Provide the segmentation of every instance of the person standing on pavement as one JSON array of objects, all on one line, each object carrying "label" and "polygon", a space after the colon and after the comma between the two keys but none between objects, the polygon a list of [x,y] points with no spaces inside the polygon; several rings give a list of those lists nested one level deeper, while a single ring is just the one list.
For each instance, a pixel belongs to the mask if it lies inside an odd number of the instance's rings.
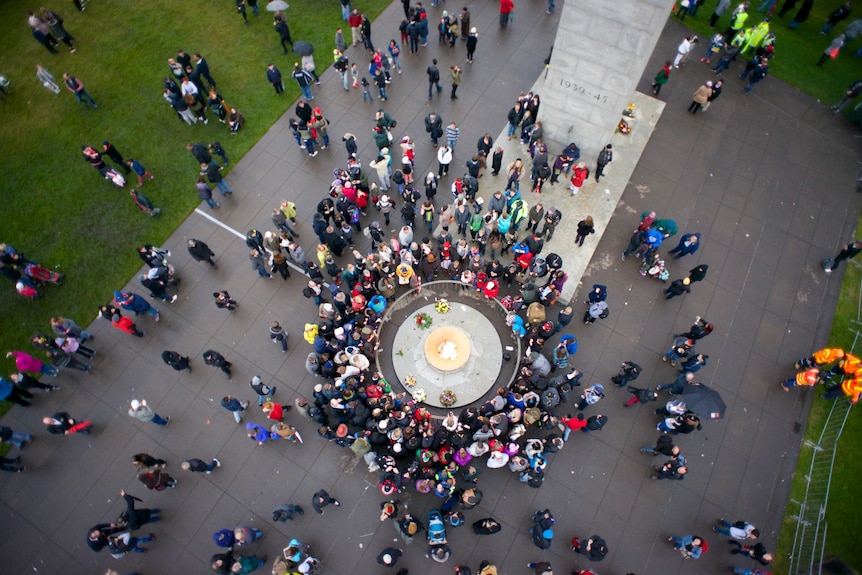
[{"label": "person standing on pavement", "polygon": [[596,163],[596,181],[598,182],[600,178],[604,175],[605,167],[613,161],[614,157],[613,146],[609,143],[599,154],[599,158]]},{"label": "person standing on pavement", "polygon": [[242,419],[241,414],[248,406],[248,402],[243,402],[229,395],[222,398],[220,405],[225,409],[232,413],[237,424],[241,423]]},{"label": "person standing on pavement", "polygon": [[452,160],[452,149],[445,145],[439,147],[437,155],[438,163],[439,164],[438,177],[441,177],[448,174],[449,166]]},{"label": "person standing on pavement", "polygon": [[161,355],[163,361],[177,371],[187,370],[191,373],[192,369],[190,365],[190,358],[182,356],[182,355],[175,351],[169,350],[164,350]]},{"label": "person standing on pavement", "polygon": [[452,89],[450,99],[458,99],[456,93],[461,80],[461,69],[458,65],[454,65],[450,67],[450,75],[452,83]]},{"label": "person standing on pavement", "polygon": [[[295,62],[292,76],[297,83],[301,90],[304,98],[307,100],[313,100],[314,97],[310,87],[314,79],[310,73],[304,70],[298,62]],[[306,120],[306,121],[310,120],[310,117]]]},{"label": "person standing on pavement", "polygon": [[218,368],[227,375],[230,381],[232,381],[232,375],[231,370],[232,364],[225,359],[220,353],[211,349],[204,352],[203,357],[205,364]]},{"label": "person standing on pavement", "polygon": [[199,459],[194,458],[182,462],[181,467],[184,471],[198,472],[202,472],[209,475],[214,469],[221,466],[221,462],[217,458],[213,458],[211,462],[207,464],[203,461]]},{"label": "person standing on pavement", "polygon": [[466,40],[467,58],[467,62],[471,64],[474,63],[474,53],[477,46],[478,38],[477,27],[472,27],[469,31],[469,35]]},{"label": "person standing on pavement", "polygon": [[514,10],[514,5],[513,0],[500,0],[500,27],[505,29],[507,27],[509,20],[513,18],[512,14]]},{"label": "person standing on pavement", "polygon": [[187,243],[188,252],[194,260],[199,262],[204,261],[210,265],[213,269],[217,269],[217,266],[213,259],[214,253],[205,242],[194,238],[190,238]]},{"label": "person standing on pavement", "polygon": [[767,57],[762,57],[759,62],[752,71],[749,80],[749,84],[742,90],[744,94],[749,94],[756,84],[763,80],[767,76],[769,68],[769,61]]},{"label": "person standing on pavement", "polygon": [[433,94],[433,88],[436,86],[437,93],[442,92],[442,88],[439,83],[440,79],[440,73],[436,63],[438,63],[436,58],[434,58],[431,65],[425,70],[428,77],[429,86],[428,87],[428,98],[431,99]]},{"label": "person standing on pavement", "polygon": [[128,415],[143,422],[151,422],[160,426],[166,426],[170,421],[170,416],[163,418],[147,405],[146,400],[131,399],[130,404],[130,408],[128,411]]},{"label": "person standing on pavement", "polygon": [[460,136],[460,129],[454,121],[448,125],[446,129],[447,147],[451,149],[451,150],[454,155],[455,148],[458,140]]},{"label": "person standing on pavement", "polygon": [[327,490],[321,489],[314,494],[312,500],[312,505],[314,509],[318,514],[324,514],[323,508],[331,504],[335,505],[336,507],[341,505],[340,501],[331,497]]},{"label": "person standing on pavement", "polygon": [[435,147],[438,146],[438,139],[443,135],[442,118],[434,112],[431,112],[425,119],[426,132],[429,133],[431,140]]},{"label": "person standing on pavement", "polygon": [[654,95],[658,95],[663,85],[666,84],[669,78],[671,66],[671,61],[666,61],[663,67],[655,77],[651,87]]}]

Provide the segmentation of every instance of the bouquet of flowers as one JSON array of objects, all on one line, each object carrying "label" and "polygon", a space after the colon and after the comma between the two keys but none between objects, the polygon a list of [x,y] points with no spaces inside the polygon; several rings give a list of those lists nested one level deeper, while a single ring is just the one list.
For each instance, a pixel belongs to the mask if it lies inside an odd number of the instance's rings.
[{"label": "bouquet of flowers", "polygon": [[415,322],[416,326],[422,329],[428,329],[431,325],[433,320],[429,314],[423,313],[417,313],[414,317]]},{"label": "bouquet of flowers", "polygon": [[423,389],[419,388],[415,389],[411,392],[413,398],[416,402],[421,403],[425,401],[426,397],[426,393]]},{"label": "bouquet of flowers", "polygon": [[456,403],[457,399],[456,394],[451,390],[447,389],[442,392],[439,397],[440,403],[445,407],[451,407]]},{"label": "bouquet of flowers", "polygon": [[625,135],[629,135],[631,131],[631,126],[625,120],[621,120],[618,125],[616,132]]},{"label": "bouquet of flowers", "polygon": [[636,108],[634,104],[630,103],[624,111],[622,112],[624,116],[631,118],[635,118],[635,110]]},{"label": "bouquet of flowers", "polygon": [[408,389],[408,390],[411,389],[416,386],[417,382],[414,376],[410,375],[404,377],[403,383],[404,387]]},{"label": "bouquet of flowers", "polygon": [[450,309],[450,305],[447,299],[441,298],[436,302],[435,307],[436,311],[441,314],[449,313]]}]

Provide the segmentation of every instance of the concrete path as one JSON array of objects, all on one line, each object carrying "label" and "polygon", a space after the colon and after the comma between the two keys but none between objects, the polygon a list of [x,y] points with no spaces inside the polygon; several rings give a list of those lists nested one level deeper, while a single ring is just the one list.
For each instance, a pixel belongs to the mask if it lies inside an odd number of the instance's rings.
[{"label": "concrete path", "polygon": [[[498,564],[501,574],[527,573],[526,561],[546,557],[560,574],[589,565],[569,550],[570,537],[601,534],[611,547],[600,573],[721,573],[732,563],[721,539],[708,531],[717,517],[746,518],[761,527],[767,547],[774,548],[808,406],[809,393],[781,393],[776,383],[790,374],[792,361],[826,340],[842,274],[823,275],[818,262],[851,238],[862,200],[854,191],[857,150],[852,127],[818,103],[771,77],[744,97],[731,69],[724,94],[707,113],[692,116],[684,111],[697,84],[713,76],[697,62],[675,73],[661,95],[668,104],[630,180],[614,213],[595,248],[584,282],[609,285],[610,318],[593,326],[571,325],[582,346],[573,362],[586,373],[584,381],[608,381],[620,361],[631,358],[646,368],[639,385],[669,382],[674,371],[658,359],[673,335],[688,327],[698,313],[716,324],[716,331],[698,347],[711,358],[700,379],[720,390],[728,405],[728,417],[680,440],[692,470],[684,482],[650,481],[650,459],[637,449],[655,439],[656,418],[649,407],[621,407],[628,394],[614,388],[596,409],[609,414],[610,424],[599,434],[575,436],[552,461],[545,486],[533,491],[506,471],[485,471],[480,480],[485,500],[466,519],[495,516],[504,526],[497,536],[478,538],[466,526],[450,532],[454,556],[445,567],[423,558],[424,544],[417,540],[398,564],[416,573],[441,573],[459,563],[475,569],[483,558]],[[194,213],[166,243],[183,280],[180,302],[162,305],[162,322],[140,319],[146,338],[121,337],[104,322],[95,322],[96,371],[90,375],[62,374],[63,390],[39,400],[28,411],[15,406],[3,423],[38,436],[24,452],[28,473],[0,476],[3,573],[103,573],[108,566],[125,572],[175,574],[208,573],[213,531],[242,524],[260,527],[267,536],[250,550],[275,556],[293,535],[309,544],[331,574],[380,573],[374,557],[393,542],[393,528],[380,522],[376,480],[350,452],[319,440],[312,424],[291,413],[306,443],[255,446],[217,401],[228,392],[251,401],[247,382],[255,373],[279,388],[276,397],[285,403],[309,392],[314,381],[302,367],[308,348],[301,338],[302,325],[317,314],[300,294],[301,278],[265,280],[250,271],[244,241]],[[404,51],[405,73],[394,78],[386,108],[399,122],[396,135],[409,134],[417,141],[417,175],[436,165],[422,122],[431,108],[463,128],[452,173],[457,176],[482,133],[499,133],[514,97],[534,84],[557,24],[534,0],[507,31],[498,29],[496,2],[470,6],[480,36],[475,65],[464,63],[464,47],[437,47],[435,36],[416,58]],[[364,164],[372,159],[371,125],[378,103],[362,103],[356,90],[346,94],[328,71],[315,99],[332,122],[333,147],[312,160],[295,147],[284,116],[228,176],[235,193],[215,215],[233,229],[270,228],[269,212],[284,197],[299,204],[303,245],[310,256],[315,246],[308,219],[345,154],[337,140],[347,130],[358,135]],[[703,233],[703,249],[671,267],[672,279],[699,263],[709,264],[709,276],[686,297],[664,302],[660,286],[639,276],[636,261],[618,259],[640,212],[648,208],[677,221],[681,230]],[[120,488],[144,498],[146,506],[163,508],[163,520],[152,528],[159,536],[148,553],[115,560],[86,548],[86,528],[120,514]],[[136,480],[128,458],[141,450],[167,459],[180,484],[173,492],[147,492]],[[428,103],[424,69],[436,55],[444,72],[456,61],[466,70],[457,102],[443,94]],[[39,418],[59,408],[96,422],[93,436],[51,437],[40,429]],[[560,521],[552,549],[540,554],[526,536],[533,510],[550,507]],[[712,550],[697,562],[685,561],[664,542],[670,534],[707,534]],[[169,427],[134,423],[125,413],[131,397],[146,398],[160,414],[173,416]],[[643,91],[685,30],[670,22],[640,85]],[[189,261],[183,246],[187,237],[203,238],[218,254],[219,270]],[[401,5],[395,2],[373,25],[377,44],[396,36]],[[224,465],[209,476],[181,473],[179,463],[186,457],[219,457]],[[234,365],[233,382],[198,359],[210,347],[223,352]],[[307,514],[288,524],[272,524],[270,509],[288,501],[305,505]],[[167,347],[195,358],[192,374],[171,371],[158,356]],[[311,494],[323,486],[343,503],[320,517],[310,509]],[[291,349],[284,355],[269,340],[266,327],[276,318],[291,332]],[[211,292],[227,288],[241,303],[235,315],[214,308]],[[409,492],[400,500],[421,517],[438,501]],[[250,413],[246,420],[263,422],[259,413]],[[429,9],[432,23],[442,8]],[[351,60],[364,55],[351,48]]]}]

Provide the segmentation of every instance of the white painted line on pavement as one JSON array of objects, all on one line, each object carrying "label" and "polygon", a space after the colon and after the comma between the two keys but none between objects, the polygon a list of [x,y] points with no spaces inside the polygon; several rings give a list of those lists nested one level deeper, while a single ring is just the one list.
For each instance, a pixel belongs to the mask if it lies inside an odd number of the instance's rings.
[{"label": "white painted line on pavement", "polygon": [[[194,211],[200,215],[242,239],[246,238],[246,234],[243,234],[198,208],[197,207]],[[289,260],[286,260],[289,267],[290,267],[302,274],[308,276],[304,269],[296,265]],[[323,282],[324,287],[329,287],[328,282]]]}]

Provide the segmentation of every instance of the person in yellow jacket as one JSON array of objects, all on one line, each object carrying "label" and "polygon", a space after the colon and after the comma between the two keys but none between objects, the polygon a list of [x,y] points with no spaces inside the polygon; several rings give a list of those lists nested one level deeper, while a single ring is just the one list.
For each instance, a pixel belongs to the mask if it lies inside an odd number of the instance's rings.
[{"label": "person in yellow jacket", "polygon": [[749,16],[747,12],[748,2],[741,2],[731,15],[730,25],[724,33],[725,38],[729,42],[742,30]]},{"label": "person in yellow jacket", "polygon": [[750,28],[746,31],[746,42],[741,51],[742,55],[749,51],[749,49],[755,49],[761,46],[762,42],[770,31],[769,23],[769,19],[767,18],[757,25]]},{"label": "person in yellow jacket", "polygon": [[780,384],[783,391],[788,392],[791,388],[799,386],[813,386],[817,384],[819,380],[820,370],[816,367],[811,367],[811,368],[798,372],[795,377],[789,378]]}]

